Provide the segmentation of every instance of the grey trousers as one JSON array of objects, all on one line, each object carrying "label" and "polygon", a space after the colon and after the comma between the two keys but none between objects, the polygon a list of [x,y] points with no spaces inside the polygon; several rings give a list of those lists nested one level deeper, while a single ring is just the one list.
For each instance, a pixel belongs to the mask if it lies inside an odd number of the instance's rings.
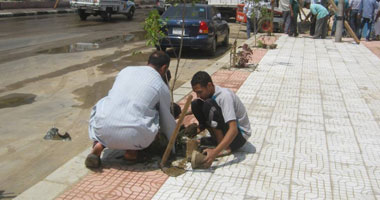
[{"label": "grey trousers", "polygon": [[282,13],[283,17],[284,29],[284,33],[288,34],[289,32],[289,28],[291,20],[291,12],[289,11],[283,11]]},{"label": "grey trousers", "polygon": [[316,22],[314,38],[319,38],[321,37],[322,39],[326,38],[327,32],[327,21],[329,16],[327,16],[317,20]]}]

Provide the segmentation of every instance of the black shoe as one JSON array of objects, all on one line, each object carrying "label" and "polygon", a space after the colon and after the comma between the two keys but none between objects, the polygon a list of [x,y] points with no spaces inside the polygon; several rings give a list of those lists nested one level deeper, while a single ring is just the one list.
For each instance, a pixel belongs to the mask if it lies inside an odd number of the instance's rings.
[{"label": "black shoe", "polygon": [[88,168],[99,168],[101,164],[101,162],[100,157],[92,153],[90,153],[87,157],[85,161],[85,166]]}]

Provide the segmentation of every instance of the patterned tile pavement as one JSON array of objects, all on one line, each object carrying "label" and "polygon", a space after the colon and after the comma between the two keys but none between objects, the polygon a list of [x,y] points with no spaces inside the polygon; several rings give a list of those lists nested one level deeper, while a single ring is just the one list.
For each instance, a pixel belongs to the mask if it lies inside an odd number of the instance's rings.
[{"label": "patterned tile pavement", "polygon": [[315,40],[308,38],[292,38],[284,36],[277,41],[278,49],[267,52],[256,71],[251,74],[240,88],[237,93],[247,108],[253,131],[249,141],[256,149],[247,146],[232,155],[224,157],[213,163],[212,168],[207,170],[191,170],[179,177],[170,177],[152,199],[169,199],[173,198],[188,199],[331,199],[375,199],[380,197],[380,148],[378,144],[380,136],[380,66],[380,59],[364,46],[347,43],[336,43],[331,40]]},{"label": "patterned tile pavement", "polygon": [[231,155],[219,158],[215,161],[210,169],[194,170],[188,165],[185,173],[177,177],[168,177],[156,168],[143,170],[131,166],[119,165],[105,169],[100,173],[91,173],[57,199],[174,199],[356,199],[380,199],[380,59],[362,44],[358,45],[350,43],[336,43],[332,40],[315,40],[308,38],[291,38],[283,35],[277,40],[278,48],[267,52],[257,69],[252,73],[222,70],[217,72],[213,78],[218,85],[238,88],[237,94],[245,105],[251,122],[252,134],[245,146]]}]

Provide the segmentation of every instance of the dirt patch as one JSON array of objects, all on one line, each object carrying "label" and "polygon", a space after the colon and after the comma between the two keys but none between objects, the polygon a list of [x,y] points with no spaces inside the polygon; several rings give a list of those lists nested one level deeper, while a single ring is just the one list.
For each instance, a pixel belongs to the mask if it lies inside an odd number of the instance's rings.
[{"label": "dirt patch", "polygon": [[16,107],[21,105],[30,104],[34,102],[36,97],[36,95],[32,94],[16,93],[12,93],[14,94],[10,94],[0,97],[0,109],[5,108],[12,107]]},{"label": "dirt patch", "polygon": [[91,86],[87,86],[77,89],[72,93],[77,96],[75,99],[81,102],[83,103],[80,105],[73,105],[72,107],[86,108],[90,108],[95,105],[96,102],[100,99],[107,95],[109,90],[111,89],[115,79],[114,77],[107,79],[103,81],[98,82]]}]

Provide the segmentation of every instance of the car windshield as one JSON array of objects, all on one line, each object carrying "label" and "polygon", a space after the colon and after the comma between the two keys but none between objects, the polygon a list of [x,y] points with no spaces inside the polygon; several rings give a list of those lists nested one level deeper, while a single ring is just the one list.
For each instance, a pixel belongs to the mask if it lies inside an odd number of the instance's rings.
[{"label": "car windshield", "polygon": [[168,9],[163,15],[162,18],[175,19],[181,19],[182,17],[182,13],[185,12],[185,18],[186,19],[206,19],[206,7],[201,6],[197,6],[187,5],[186,4],[185,11],[183,5],[176,5],[178,6],[173,6],[169,8]]}]

